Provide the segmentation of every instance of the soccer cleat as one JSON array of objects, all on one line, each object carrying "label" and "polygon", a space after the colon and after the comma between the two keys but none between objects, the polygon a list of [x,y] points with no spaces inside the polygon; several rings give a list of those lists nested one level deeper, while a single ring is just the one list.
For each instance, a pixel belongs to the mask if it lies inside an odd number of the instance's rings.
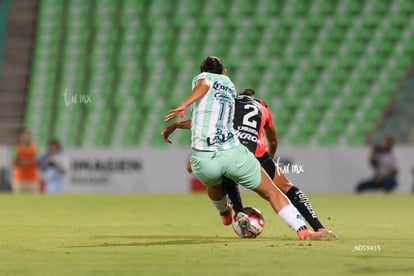
[{"label": "soccer cleat", "polygon": [[237,215],[237,222],[241,230],[244,239],[245,238],[255,238],[256,236],[252,230],[251,227],[249,217],[246,213],[240,212]]},{"label": "soccer cleat", "polygon": [[230,205],[228,203],[227,205],[227,210],[224,212],[220,213],[221,218],[222,222],[225,226],[231,225],[232,223],[232,209]]},{"label": "soccer cleat", "polygon": [[308,229],[303,229],[305,230],[298,231],[297,234],[300,240],[308,240],[321,241],[325,241],[336,240],[337,238],[336,234],[331,231],[329,231],[325,229],[321,229],[316,232],[311,231]]},{"label": "soccer cleat", "polygon": [[322,238],[322,240],[326,240],[329,241],[334,240],[338,240],[338,237],[333,231],[325,229],[321,228],[323,229],[319,229],[316,233],[320,233]]},{"label": "soccer cleat", "polygon": [[297,233],[299,240],[321,240],[317,238],[319,237],[318,236],[316,232],[313,232],[308,229],[304,229],[297,232]]}]

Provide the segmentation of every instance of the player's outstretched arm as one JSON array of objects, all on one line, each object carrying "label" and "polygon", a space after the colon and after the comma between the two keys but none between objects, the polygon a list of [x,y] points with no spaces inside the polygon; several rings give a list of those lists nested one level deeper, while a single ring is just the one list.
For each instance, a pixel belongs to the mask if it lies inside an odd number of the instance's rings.
[{"label": "player's outstretched arm", "polygon": [[277,149],[278,144],[277,133],[275,126],[272,124],[270,127],[266,128],[264,128],[266,137],[268,141],[269,150],[269,154],[273,160]]},{"label": "player's outstretched arm", "polygon": [[277,131],[275,126],[273,122],[273,117],[271,112],[269,108],[264,101],[259,101],[259,103],[263,106],[262,113],[262,119],[264,120],[264,124],[263,128],[265,132],[265,135],[267,139],[268,148],[268,152],[272,159],[274,159],[274,156],[276,152],[278,144]]},{"label": "player's outstretched arm", "polygon": [[169,138],[169,137],[177,128],[180,129],[189,129],[191,126],[191,120],[187,120],[179,123],[174,123],[169,126],[162,131],[161,134],[163,138],[166,142],[171,144],[172,142]]},{"label": "player's outstretched arm", "polygon": [[179,123],[177,123],[177,128],[180,129],[190,129],[191,127],[191,122],[192,122],[190,118],[189,120],[183,121]]},{"label": "player's outstretched arm", "polygon": [[206,95],[209,89],[209,87],[208,83],[206,79],[200,79],[196,81],[196,84],[192,92],[182,104],[178,107],[174,109],[170,110],[168,115],[166,115],[164,121],[168,121],[174,118],[177,118],[177,122],[180,123],[185,114],[187,107],[189,106],[196,101],[200,99],[205,95]]}]

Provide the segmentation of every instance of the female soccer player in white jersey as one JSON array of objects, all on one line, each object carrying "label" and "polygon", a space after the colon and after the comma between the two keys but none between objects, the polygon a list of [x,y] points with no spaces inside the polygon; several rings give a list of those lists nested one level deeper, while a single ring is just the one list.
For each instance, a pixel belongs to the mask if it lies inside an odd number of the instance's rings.
[{"label": "female soccer player in white jersey", "polygon": [[190,161],[193,173],[201,182],[207,186],[207,192],[212,203],[221,214],[229,212],[229,208],[221,185],[223,177],[227,177],[237,183],[256,192],[270,203],[272,207],[285,223],[295,230],[300,240],[320,240],[325,238],[323,234],[308,230],[300,214],[281,191],[277,188],[251,152],[241,144],[236,136],[233,127],[236,91],[235,86],[231,80],[226,76],[226,72],[220,59],[210,55],[201,64],[201,73],[193,79],[193,91],[180,106],[171,110],[165,118],[165,122],[177,117],[179,123],[183,117],[188,107],[192,105],[191,141],[192,151]]},{"label": "female soccer player in white jersey", "polygon": [[[276,185],[288,198],[315,231],[325,232],[326,239],[333,240],[337,239],[336,234],[331,231],[326,229],[319,220],[313,208],[311,203],[304,193],[296,186],[291,183],[284,172],[277,165],[274,161],[274,157],[277,147],[277,133],[275,128],[270,110],[264,102],[253,98],[255,93],[253,89],[245,89],[235,100],[235,112],[233,126],[237,131],[236,135],[241,143],[253,153],[263,168]],[[243,205],[237,184],[228,178],[224,178],[222,183],[224,191],[231,201],[231,205],[236,213],[243,212]],[[190,129],[192,120],[188,120],[172,124],[162,131],[162,135],[165,141],[171,143],[168,137],[172,133],[178,128],[183,129]],[[227,216],[222,216],[223,225],[225,224]],[[267,140],[274,142],[268,146]]]}]

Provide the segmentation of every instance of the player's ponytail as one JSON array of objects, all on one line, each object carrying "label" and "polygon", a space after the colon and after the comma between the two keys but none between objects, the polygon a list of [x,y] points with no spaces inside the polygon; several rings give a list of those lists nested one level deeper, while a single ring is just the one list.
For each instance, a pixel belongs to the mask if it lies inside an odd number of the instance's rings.
[{"label": "player's ponytail", "polygon": [[217,57],[213,56],[209,56],[201,63],[200,70],[202,72],[206,72],[218,74],[222,74],[224,68],[222,63],[220,59]]}]

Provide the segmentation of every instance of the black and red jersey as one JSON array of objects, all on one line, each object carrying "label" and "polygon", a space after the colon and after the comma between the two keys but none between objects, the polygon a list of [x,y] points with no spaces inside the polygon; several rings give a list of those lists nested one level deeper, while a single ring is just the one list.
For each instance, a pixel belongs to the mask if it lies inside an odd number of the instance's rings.
[{"label": "black and red jersey", "polygon": [[248,148],[257,157],[261,157],[268,151],[268,147],[264,132],[264,128],[268,128],[273,126],[273,121],[271,113],[268,107],[263,101],[255,99],[249,96],[237,96],[235,100],[235,112],[233,124],[237,136],[242,144]]}]

